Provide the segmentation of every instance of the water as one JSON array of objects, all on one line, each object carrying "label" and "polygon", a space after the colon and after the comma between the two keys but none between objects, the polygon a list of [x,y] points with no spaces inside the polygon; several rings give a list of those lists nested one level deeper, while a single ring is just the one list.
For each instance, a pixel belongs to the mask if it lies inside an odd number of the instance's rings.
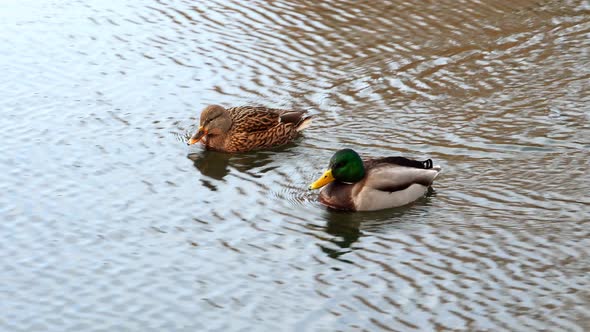
[{"label": "water", "polygon": [[[2,149],[0,156],[0,261],[0,331],[378,331],[444,330],[581,331],[590,330],[590,180],[589,173],[590,61],[590,4],[586,1],[351,1],[311,2],[289,1],[92,1],[8,0],[0,3],[0,118]],[[409,207],[357,214],[326,211],[305,188],[325,167],[334,150],[350,146],[366,156],[402,155],[432,160],[444,167],[432,193]],[[310,110],[316,121],[296,143],[278,149],[230,156],[184,145],[184,135],[194,130],[201,109],[212,102],[228,106],[250,104]]]}]

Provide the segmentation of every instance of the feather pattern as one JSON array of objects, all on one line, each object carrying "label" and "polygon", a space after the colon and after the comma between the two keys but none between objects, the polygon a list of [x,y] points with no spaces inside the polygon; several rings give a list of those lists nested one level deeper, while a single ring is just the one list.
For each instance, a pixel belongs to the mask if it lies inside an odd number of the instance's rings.
[{"label": "feather pattern", "polygon": [[366,174],[363,179],[355,183],[332,182],[325,186],[320,193],[319,201],[323,204],[332,208],[345,210],[362,211],[376,210],[402,206],[410,203],[423,196],[441,170],[440,166],[433,166],[431,160],[421,161],[412,160],[402,157],[389,157],[385,158],[363,160]]},{"label": "feather pattern", "polygon": [[[207,148],[227,152],[243,152],[258,149],[263,149],[283,145],[288,143],[298,136],[301,126],[306,125],[311,121],[311,116],[308,116],[305,111],[295,111],[252,106],[240,106],[223,109],[222,116],[227,117],[230,124],[229,128],[213,134],[209,130],[209,137],[204,142]],[[207,108],[203,111],[201,123],[204,123],[203,118],[207,116],[210,112],[206,114]],[[221,108],[219,105],[214,107]]]}]

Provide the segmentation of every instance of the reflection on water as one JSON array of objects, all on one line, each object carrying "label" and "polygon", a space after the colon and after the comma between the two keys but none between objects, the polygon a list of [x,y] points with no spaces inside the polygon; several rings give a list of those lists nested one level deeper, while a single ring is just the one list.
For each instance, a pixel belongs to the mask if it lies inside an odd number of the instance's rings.
[{"label": "reflection on water", "polygon": [[322,251],[332,258],[336,258],[350,251],[349,249],[353,243],[357,241],[362,234],[360,230],[361,223],[353,214],[344,212],[330,211],[326,214],[326,224],[324,228],[325,232],[334,237],[329,241],[338,246],[338,249],[333,249],[320,244]]},{"label": "reflection on water", "polygon": [[203,151],[203,153],[193,153],[186,156],[193,161],[195,168],[199,170],[202,174],[208,177],[218,180],[222,180],[225,176],[229,174],[229,161],[232,155],[213,151]]},{"label": "reflection on water", "polygon": [[[202,175],[218,180],[222,180],[230,171],[230,167],[240,172],[249,174],[254,177],[261,177],[267,172],[274,170],[278,166],[266,167],[270,163],[280,158],[280,154],[288,151],[292,145],[276,148],[269,151],[258,151],[243,153],[230,154],[207,150],[203,149],[198,152],[188,153],[187,158],[193,161],[195,168],[200,171]],[[257,169],[257,172],[249,172],[254,169]]]},{"label": "reflection on water", "polygon": [[[0,273],[0,331],[150,330],[183,331],[285,330],[310,331],[356,330],[415,331],[447,330],[580,331],[590,329],[589,230],[590,199],[589,156],[590,6],[583,0],[453,1],[229,1],[65,2],[24,0],[4,2],[1,6],[0,101],[3,150],[0,156],[0,249],[3,267]],[[305,190],[337,149],[351,147],[366,156],[404,156],[421,160],[431,158],[444,169],[430,195],[405,208],[364,213],[345,213],[326,209],[317,202],[317,193]],[[226,106],[251,104],[309,110],[316,119],[294,144],[273,150],[231,155],[186,146],[181,133],[193,131],[202,107],[214,103]]]},{"label": "reflection on water", "polygon": [[[388,233],[392,229],[402,229],[413,226],[420,223],[421,213],[427,213],[431,197],[435,196],[434,188],[430,188],[426,196],[407,206],[396,208],[377,211],[357,212],[351,212],[334,210],[326,208],[323,214],[323,219],[327,222],[323,228],[324,232],[332,236],[329,241],[338,247],[320,245],[321,250],[332,258],[338,258],[344,254],[351,252],[354,247],[354,243],[358,241],[361,236],[368,234]],[[407,220],[412,220],[412,217],[416,219],[411,224],[407,224]]]}]

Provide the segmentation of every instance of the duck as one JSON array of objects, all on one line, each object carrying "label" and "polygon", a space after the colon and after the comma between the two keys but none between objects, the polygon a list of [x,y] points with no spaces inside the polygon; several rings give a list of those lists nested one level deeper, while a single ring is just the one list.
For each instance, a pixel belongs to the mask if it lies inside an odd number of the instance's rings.
[{"label": "duck", "polygon": [[328,168],[320,177],[309,186],[309,190],[321,189],[319,196],[319,202],[331,209],[354,211],[372,211],[403,206],[408,204],[425,195],[428,189],[442,170],[440,166],[434,166],[431,158],[424,161],[413,160],[403,157],[387,157],[368,159],[363,160],[355,150],[346,148],[339,150],[331,157]]},{"label": "duck", "polygon": [[188,145],[192,145],[200,142],[204,144],[206,149],[232,153],[271,148],[289,143],[297,137],[301,131],[310,125],[312,117],[307,115],[307,111],[299,111],[276,109],[254,106],[242,106],[226,108],[219,105],[209,105],[201,112],[199,129],[189,138]]}]

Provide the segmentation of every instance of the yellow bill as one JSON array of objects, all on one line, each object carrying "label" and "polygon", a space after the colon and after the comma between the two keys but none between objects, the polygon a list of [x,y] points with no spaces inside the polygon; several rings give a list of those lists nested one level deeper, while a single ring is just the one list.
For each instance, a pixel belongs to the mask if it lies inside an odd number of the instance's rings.
[{"label": "yellow bill", "polygon": [[335,179],[332,174],[332,169],[328,169],[328,170],[324,172],[324,174],[309,186],[309,190],[319,189],[320,188],[334,181]]},{"label": "yellow bill", "polygon": [[189,139],[188,144],[189,145],[191,145],[199,142],[207,133],[206,129],[203,128],[203,126],[200,126],[197,132]]}]

